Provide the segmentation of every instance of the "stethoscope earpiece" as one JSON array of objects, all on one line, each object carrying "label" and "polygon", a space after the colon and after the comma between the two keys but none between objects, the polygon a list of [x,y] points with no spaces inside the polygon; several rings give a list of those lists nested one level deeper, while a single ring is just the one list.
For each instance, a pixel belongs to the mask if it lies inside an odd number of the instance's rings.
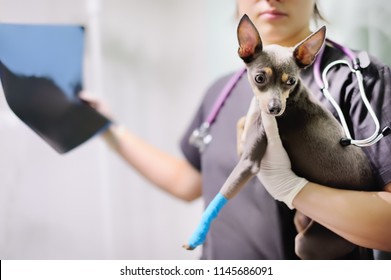
[{"label": "stethoscope earpiece", "polygon": [[351,139],[347,138],[343,137],[345,138],[341,138],[340,140],[340,144],[345,147],[346,146],[352,145],[351,144]]},{"label": "stethoscope earpiece", "polygon": [[349,138],[345,137],[341,138],[340,140],[340,144],[345,147],[346,146],[348,146],[352,144],[356,146],[363,147],[371,146],[372,145],[376,143],[384,137],[388,136],[391,132],[391,128],[388,126],[387,126],[383,128],[383,129],[373,140],[369,141],[365,141],[363,142],[359,140],[353,140]]},{"label": "stethoscope earpiece", "polygon": [[391,132],[391,128],[388,126],[387,126],[382,130],[381,135],[382,133],[383,137],[388,136]]}]

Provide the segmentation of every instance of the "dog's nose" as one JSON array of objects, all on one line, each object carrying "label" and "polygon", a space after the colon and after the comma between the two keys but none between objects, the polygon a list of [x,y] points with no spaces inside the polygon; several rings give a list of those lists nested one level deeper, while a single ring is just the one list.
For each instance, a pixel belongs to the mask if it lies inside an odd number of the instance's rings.
[{"label": "dog's nose", "polygon": [[275,115],[279,114],[281,112],[282,108],[281,102],[280,102],[277,100],[274,100],[270,101],[268,105],[268,109],[270,114]]}]

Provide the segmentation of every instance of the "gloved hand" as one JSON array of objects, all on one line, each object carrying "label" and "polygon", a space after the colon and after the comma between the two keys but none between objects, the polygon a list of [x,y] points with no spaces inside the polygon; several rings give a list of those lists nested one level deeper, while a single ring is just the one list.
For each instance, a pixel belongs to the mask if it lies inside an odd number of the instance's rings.
[{"label": "gloved hand", "polygon": [[284,202],[290,209],[294,208],[292,204],[293,199],[308,182],[305,178],[298,177],[292,170],[290,160],[282,144],[279,134],[277,123],[275,117],[262,112],[262,123],[264,127],[268,141],[266,150],[261,162],[260,171],[257,176],[270,194],[277,200]]}]

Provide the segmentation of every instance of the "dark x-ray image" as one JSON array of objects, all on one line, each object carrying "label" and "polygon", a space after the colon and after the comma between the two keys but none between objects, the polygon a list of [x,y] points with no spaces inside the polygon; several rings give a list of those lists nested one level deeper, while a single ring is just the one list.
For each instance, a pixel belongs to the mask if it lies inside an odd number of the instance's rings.
[{"label": "dark x-ray image", "polygon": [[48,25],[0,24],[0,76],[3,89],[8,105],[15,114],[59,153],[65,153],[76,147],[95,135],[103,131],[109,126],[110,120],[100,114],[80,99],[78,95],[82,87],[82,78],[84,43],[84,27],[74,25]]}]

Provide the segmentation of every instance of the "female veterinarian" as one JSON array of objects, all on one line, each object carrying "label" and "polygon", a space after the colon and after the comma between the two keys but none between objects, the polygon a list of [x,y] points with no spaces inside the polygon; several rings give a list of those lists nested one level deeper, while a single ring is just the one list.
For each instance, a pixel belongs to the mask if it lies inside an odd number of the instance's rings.
[{"label": "female veterinarian", "polygon": [[[214,223],[203,246],[202,259],[296,259],[295,246],[295,235],[305,227],[300,219],[294,225],[294,213],[284,203],[287,197],[293,197],[294,208],[356,245],[344,255],[336,256],[337,259],[353,259],[372,258],[371,251],[362,248],[373,248],[391,252],[391,137],[386,137],[365,149],[375,171],[377,183],[372,192],[339,190],[309,182],[298,186],[290,182],[303,181],[290,170],[290,162],[280,141],[276,124],[272,122],[265,126],[267,135],[275,145],[268,145],[266,155],[279,154],[283,156],[267,158],[273,163],[267,169],[262,165],[261,170],[265,175],[261,183],[254,177],[224,209]],[[236,79],[227,99],[210,126],[209,131],[213,138],[203,150],[188,142],[191,134],[207,120],[219,95],[232,79],[232,75],[217,80],[208,90],[192,122],[184,135],[181,146],[185,158],[178,158],[167,154],[151,146],[121,126],[113,124],[104,136],[117,152],[134,168],[158,187],[183,200],[190,201],[202,196],[206,205],[212,200],[238,161],[236,150],[236,127],[238,119],[246,114],[251,99],[253,95],[246,78]],[[264,45],[275,44],[294,46],[310,34],[309,26],[311,18],[321,18],[315,0],[237,0],[238,16],[247,13],[258,29]],[[330,86],[330,91],[346,116],[351,133],[357,139],[365,139],[374,126],[374,122],[360,97],[357,80],[348,67],[335,67],[327,76]],[[391,124],[391,73],[388,67],[372,57],[362,68],[365,88],[369,93],[369,100],[382,128]],[[350,59],[340,46],[327,44],[320,59],[321,72],[330,63],[337,59]],[[313,65],[302,72],[302,79],[322,103],[335,113],[335,110],[323,96],[319,85],[313,75]]]}]

